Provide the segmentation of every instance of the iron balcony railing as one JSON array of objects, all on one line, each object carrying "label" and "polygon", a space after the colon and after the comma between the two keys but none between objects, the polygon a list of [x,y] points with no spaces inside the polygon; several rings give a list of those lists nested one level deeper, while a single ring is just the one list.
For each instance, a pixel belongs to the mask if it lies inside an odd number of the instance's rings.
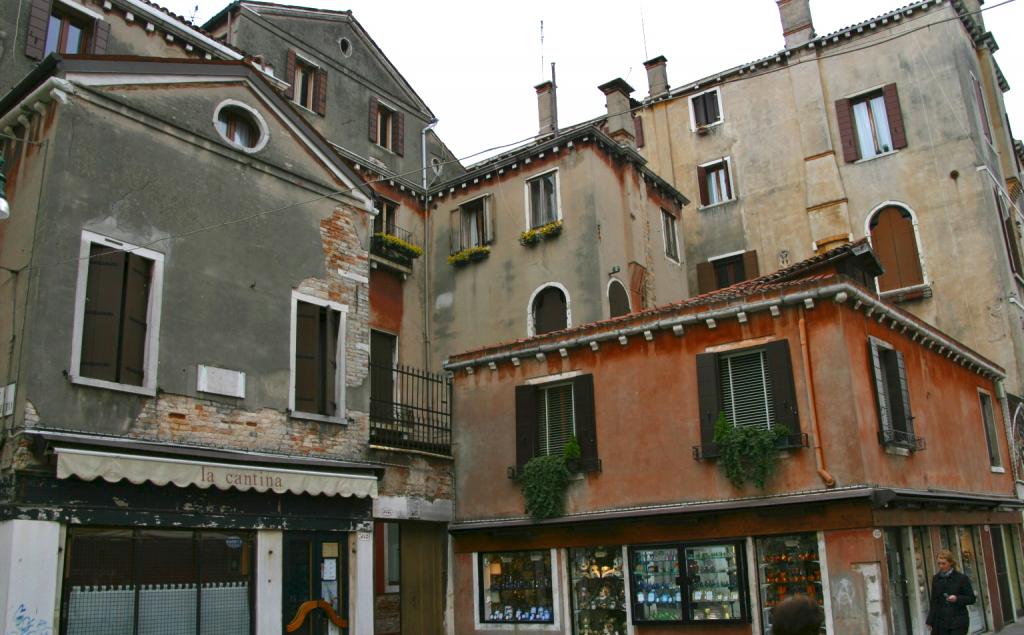
[{"label": "iron balcony railing", "polygon": [[451,419],[452,389],[451,380],[447,375],[433,373],[401,365],[381,365],[371,364],[370,433],[371,444],[400,449],[419,451],[446,456],[451,456]]}]

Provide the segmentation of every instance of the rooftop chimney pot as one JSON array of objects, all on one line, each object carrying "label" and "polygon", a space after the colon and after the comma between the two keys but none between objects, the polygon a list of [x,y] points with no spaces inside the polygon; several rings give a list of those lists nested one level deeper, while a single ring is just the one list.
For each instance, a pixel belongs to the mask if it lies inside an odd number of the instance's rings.
[{"label": "rooftop chimney pot", "polygon": [[649,96],[652,98],[659,97],[667,94],[669,90],[669,86],[667,78],[667,70],[666,66],[667,60],[664,56],[659,56],[643,63],[647,72],[649,88]]},{"label": "rooftop chimney pot", "polygon": [[776,0],[780,16],[786,48],[788,49],[804,45],[815,37],[811,13],[809,4],[809,0]]},{"label": "rooftop chimney pot", "polygon": [[543,136],[552,134],[556,132],[556,124],[557,118],[555,98],[555,88],[552,81],[546,81],[534,87],[537,93],[539,120],[539,135]]},{"label": "rooftop chimney pot", "polygon": [[635,90],[621,78],[617,78],[597,87],[606,95],[608,135],[623,145],[635,146],[635,139],[630,100],[629,95]]}]

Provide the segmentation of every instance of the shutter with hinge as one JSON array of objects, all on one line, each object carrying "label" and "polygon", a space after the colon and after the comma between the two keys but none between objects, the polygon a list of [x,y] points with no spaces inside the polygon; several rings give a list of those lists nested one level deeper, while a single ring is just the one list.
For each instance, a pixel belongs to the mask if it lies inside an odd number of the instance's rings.
[{"label": "shutter with hinge", "polygon": [[757,278],[759,275],[759,270],[757,254],[756,250],[745,251],[742,255],[743,273],[743,279],[747,280]]},{"label": "shutter with hinge", "polygon": [[835,102],[835,108],[840,139],[843,150],[844,159],[848,164],[857,161],[860,157],[860,155],[852,113],[852,106],[849,99],[840,99]]},{"label": "shutter with hinge", "polygon": [[892,409],[892,425],[895,430],[912,434],[913,432],[912,418],[904,359],[903,353],[892,350],[884,352],[888,358],[886,365],[887,384],[890,391],[890,401]]},{"label": "shutter with hinge", "polygon": [[492,199],[489,195],[483,199],[481,203],[482,207],[483,239],[483,244],[490,244],[494,242],[494,221]]},{"label": "shutter with hinge", "polygon": [[766,362],[769,381],[773,395],[772,404],[774,411],[774,425],[785,425],[792,435],[800,432],[800,426],[794,381],[788,340],[780,340],[768,343],[765,347]]},{"label": "shutter with hinge", "polygon": [[720,117],[720,112],[718,100],[719,96],[719,91],[715,91],[705,94],[707,117],[708,124],[717,122]]},{"label": "shutter with hinge", "polygon": [[148,322],[147,318],[153,262],[130,252],[127,256],[127,266],[125,274],[122,323],[121,348],[119,363],[118,382],[139,386],[144,385],[145,367],[145,351]]},{"label": "shutter with hinge", "polygon": [[324,376],[322,380],[325,409],[322,414],[329,416],[335,416],[339,411],[337,400],[338,396],[338,344],[341,339],[340,328],[340,313],[331,309],[321,308],[321,316],[324,326],[324,337],[326,341],[324,360]]},{"label": "shutter with hinge", "polygon": [[704,95],[700,95],[692,99],[691,103],[694,110],[694,119],[696,126],[700,127],[708,124],[708,118]]},{"label": "shutter with hinge", "polygon": [[320,115],[324,115],[326,108],[327,90],[328,76],[327,71],[322,68],[317,68],[315,72],[315,93],[313,110]]},{"label": "shutter with hinge", "polygon": [[296,310],[294,402],[296,411],[317,414],[321,397],[318,383],[321,358],[319,326],[319,306],[304,302],[297,302]]},{"label": "shutter with hinge", "polygon": [[32,0],[28,14],[28,20],[25,55],[36,60],[42,60],[45,48],[51,5],[50,0]]},{"label": "shutter with hinge", "polygon": [[575,412],[575,433],[581,449],[581,461],[584,471],[596,471],[598,464],[598,452],[596,434],[596,420],[594,398],[594,388],[593,375],[589,374],[573,378],[573,400]]},{"label": "shutter with hinge", "polygon": [[717,289],[717,283],[714,265],[710,262],[701,262],[697,264],[698,294],[708,293]]},{"label": "shutter with hinge", "polygon": [[287,56],[285,74],[285,78],[288,83],[288,87],[285,91],[285,97],[289,99],[293,99],[295,94],[295,85],[294,87],[296,71],[296,54],[294,50],[288,49]]},{"label": "shutter with hinge", "polygon": [[397,111],[393,114],[392,141],[391,149],[399,156],[404,156],[404,112]]},{"label": "shutter with hinge", "polygon": [[703,167],[698,167],[697,170],[698,186],[700,197],[700,201],[701,205],[708,205],[710,201],[709,199],[707,179],[707,170]]},{"label": "shutter with hinge", "polygon": [[85,305],[84,309],[80,367],[77,372],[82,376],[109,381],[117,381],[121,316],[126,253],[100,244],[92,244],[90,250]]},{"label": "shutter with hinge", "polygon": [[374,143],[378,143],[378,122],[379,102],[375,97],[370,97],[369,104],[368,129],[369,133],[369,140]]},{"label": "shutter with hinge", "polygon": [[883,89],[883,98],[894,150],[907,147],[907,142],[898,95],[896,83],[892,83],[886,85]]},{"label": "shutter with hinge", "polygon": [[450,254],[454,254],[462,250],[461,239],[461,208],[457,208],[451,211],[450,216],[450,226],[449,230],[450,244]]},{"label": "shutter with hinge", "polygon": [[536,401],[537,391],[535,387],[531,385],[516,386],[515,392],[516,414],[516,467],[518,472],[535,454],[535,444],[537,423],[536,419],[537,411]]},{"label": "shutter with hinge", "polygon": [[93,55],[102,55],[106,53],[110,30],[110,24],[103,19],[96,19],[93,24],[93,30],[91,36],[92,39],[90,48]]},{"label": "shutter with hinge", "polygon": [[696,355],[698,391],[699,417],[701,440],[701,445],[707,445],[714,442],[714,425],[722,408],[719,385],[718,355],[714,353],[706,353]]},{"label": "shutter with hinge", "polygon": [[875,341],[869,341],[869,362],[875,384],[876,401],[879,414],[880,429],[884,432],[892,429],[892,414],[890,410],[890,402],[883,359],[883,349]]},{"label": "shutter with hinge", "polygon": [[636,146],[639,148],[644,147],[645,143],[644,134],[643,121],[641,117],[638,115],[633,118],[634,125],[635,139]]}]

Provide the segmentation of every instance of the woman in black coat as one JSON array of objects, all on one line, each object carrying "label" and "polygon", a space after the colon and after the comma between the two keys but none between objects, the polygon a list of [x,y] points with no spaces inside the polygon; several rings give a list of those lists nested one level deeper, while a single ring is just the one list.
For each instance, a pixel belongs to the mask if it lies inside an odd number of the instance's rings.
[{"label": "woman in black coat", "polygon": [[966,607],[975,603],[976,599],[968,576],[956,570],[954,557],[951,551],[943,550],[938,553],[937,564],[939,570],[933,578],[930,599],[930,608],[926,622],[933,635],[967,635],[970,618]]}]

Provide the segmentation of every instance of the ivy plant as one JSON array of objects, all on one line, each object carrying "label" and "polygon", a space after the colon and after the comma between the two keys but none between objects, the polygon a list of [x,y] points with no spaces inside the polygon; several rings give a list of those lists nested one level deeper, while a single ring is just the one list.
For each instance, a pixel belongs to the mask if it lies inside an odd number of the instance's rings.
[{"label": "ivy plant", "polygon": [[525,464],[519,478],[520,483],[525,500],[525,511],[535,519],[539,520],[563,515],[566,491],[569,482],[570,474],[567,470],[564,457],[560,455],[546,455],[533,458]]},{"label": "ivy plant", "polygon": [[764,428],[749,426],[734,426],[727,421],[724,412],[720,412],[715,424],[714,441],[718,446],[719,452],[718,462],[728,479],[735,487],[739,488],[749,481],[762,490],[767,481],[775,471],[778,451],[776,443],[790,433],[785,425],[776,425],[771,428]]}]

